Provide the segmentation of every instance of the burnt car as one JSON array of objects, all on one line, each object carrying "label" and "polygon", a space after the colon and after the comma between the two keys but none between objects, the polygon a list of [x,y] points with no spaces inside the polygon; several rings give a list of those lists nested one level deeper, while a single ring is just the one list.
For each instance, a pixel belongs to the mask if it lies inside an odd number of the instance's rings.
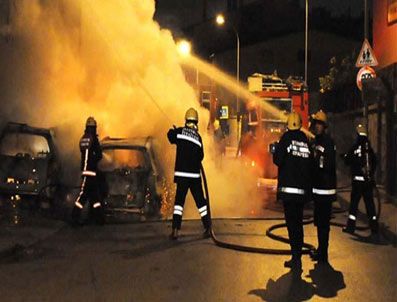
[{"label": "burnt car", "polygon": [[137,214],[143,217],[159,217],[161,214],[162,201],[165,200],[166,188],[164,174],[154,151],[154,143],[153,138],[149,137],[141,138],[111,138],[107,137],[101,141],[101,145],[103,152],[103,157],[99,165],[99,176],[101,180],[103,191],[103,198],[104,204],[107,214],[118,212]]},{"label": "burnt car", "polygon": [[0,194],[5,195],[32,196],[38,196],[44,192],[49,198],[54,194],[54,188],[59,184],[60,171],[57,152],[54,141],[52,130],[48,129],[33,127],[26,124],[10,122],[5,125],[0,136]]}]

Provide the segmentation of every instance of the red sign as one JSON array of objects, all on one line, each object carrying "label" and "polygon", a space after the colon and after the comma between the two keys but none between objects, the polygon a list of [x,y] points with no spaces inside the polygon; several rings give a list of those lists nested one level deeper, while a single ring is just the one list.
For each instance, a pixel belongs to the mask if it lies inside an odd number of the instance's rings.
[{"label": "red sign", "polygon": [[376,73],[374,69],[368,66],[365,66],[361,68],[358,73],[357,76],[356,80],[357,86],[361,91],[362,89],[362,80],[376,78]]}]

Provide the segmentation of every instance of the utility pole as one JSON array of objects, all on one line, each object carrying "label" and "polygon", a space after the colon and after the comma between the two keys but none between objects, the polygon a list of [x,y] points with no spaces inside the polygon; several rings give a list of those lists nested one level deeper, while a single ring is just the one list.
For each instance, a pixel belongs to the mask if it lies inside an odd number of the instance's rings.
[{"label": "utility pole", "polygon": [[364,0],[364,38],[367,39],[368,39],[368,0]]},{"label": "utility pole", "polygon": [[308,86],[308,30],[309,32],[308,27],[309,9],[309,5],[308,0],[306,0],[305,9],[305,60],[305,65],[304,69],[305,69],[304,73],[304,77],[305,85]]},{"label": "utility pole", "polygon": [[[368,133],[369,135],[369,126],[368,107],[368,101],[366,98],[364,91],[365,87],[365,83],[363,83],[363,86],[361,91],[361,95],[364,107],[363,110],[363,114],[365,125]],[[364,0],[364,39],[368,39],[368,0]]]}]

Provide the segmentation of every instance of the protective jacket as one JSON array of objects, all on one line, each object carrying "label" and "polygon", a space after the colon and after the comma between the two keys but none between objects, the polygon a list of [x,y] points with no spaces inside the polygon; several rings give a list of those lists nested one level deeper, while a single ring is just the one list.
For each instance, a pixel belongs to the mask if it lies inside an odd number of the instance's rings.
[{"label": "protective jacket", "polygon": [[177,148],[176,156],[174,177],[174,181],[177,182],[184,179],[201,179],[200,172],[201,162],[204,157],[203,145],[201,137],[197,130],[187,127],[182,127],[175,129],[171,129],[168,131],[167,136],[171,144],[176,144]]},{"label": "protective jacket", "polygon": [[363,135],[358,135],[355,143],[348,153],[344,157],[345,163],[351,167],[352,181],[365,182],[370,182],[374,180],[374,176],[377,164],[377,160],[373,150],[369,141],[367,137]]},{"label": "protective jacket", "polygon": [[102,159],[102,151],[96,134],[90,133],[90,131],[86,131],[80,140],[81,162],[81,168],[83,176],[96,176],[98,162]]},{"label": "protective jacket", "polygon": [[312,192],[315,197],[319,197],[328,199],[334,201],[336,200],[336,158],[335,145],[332,139],[329,135],[324,133],[316,136],[313,142],[312,147],[313,155],[314,159],[313,178],[313,187]]},{"label": "protective jacket", "polygon": [[278,198],[282,200],[300,197],[306,198],[310,194],[311,188],[312,155],[310,151],[307,137],[301,130],[290,130],[285,132],[277,145],[273,159],[274,163],[278,166]]}]

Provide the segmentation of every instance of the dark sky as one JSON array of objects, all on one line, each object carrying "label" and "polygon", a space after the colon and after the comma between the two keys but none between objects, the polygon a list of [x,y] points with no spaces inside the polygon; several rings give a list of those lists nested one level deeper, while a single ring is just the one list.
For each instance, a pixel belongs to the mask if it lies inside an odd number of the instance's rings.
[{"label": "dark sky", "polygon": [[[202,0],[156,0],[157,4],[157,19],[162,21],[160,23],[168,25],[172,27],[183,27],[190,24],[195,24],[201,20],[201,6],[203,2]],[[323,7],[330,11],[333,15],[337,16],[347,14],[350,8],[352,16],[356,17],[361,15],[363,12],[364,0],[309,0],[310,6],[313,7]],[[208,12],[210,16],[214,16],[215,14],[226,10],[227,4],[227,0],[208,0]],[[302,8],[305,4],[305,0],[290,0],[293,1],[300,1]],[[261,0],[244,0],[248,3],[249,2],[259,1]],[[372,6],[372,0],[368,0],[370,9]]]},{"label": "dark sky", "polygon": [[[350,7],[353,15],[358,15],[362,13],[363,8],[364,4],[364,0],[309,0],[311,6],[318,7],[324,7],[330,10],[335,14],[342,14],[346,12]],[[165,6],[174,7],[182,6],[189,7],[195,7],[201,3],[201,0],[157,0],[157,2],[160,2],[162,7],[167,7]],[[210,9],[220,9],[226,5],[227,0],[209,0],[208,3]],[[300,0],[302,8],[304,5],[306,0]],[[370,7],[372,0],[368,0]]]},{"label": "dark sky", "polygon": [[[351,8],[352,15],[355,16],[362,14],[363,9],[364,5],[364,0],[309,0],[311,6],[318,7],[318,6],[323,7],[325,7],[330,10],[333,14],[337,15],[342,14],[348,11],[349,8]],[[305,0],[299,0],[301,1],[301,5],[304,6]],[[372,2],[371,0],[368,0],[368,5],[370,6]]]}]

